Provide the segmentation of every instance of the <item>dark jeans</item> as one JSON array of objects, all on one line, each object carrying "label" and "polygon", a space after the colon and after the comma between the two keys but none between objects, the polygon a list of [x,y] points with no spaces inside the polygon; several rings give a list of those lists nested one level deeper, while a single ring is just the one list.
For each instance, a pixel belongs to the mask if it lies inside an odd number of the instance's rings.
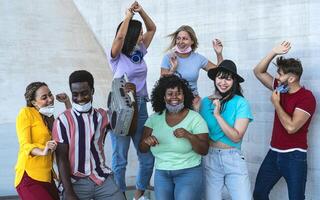
[{"label": "dark jeans", "polygon": [[290,200],[301,200],[305,199],[305,188],[307,176],[307,156],[306,152],[296,151],[285,153],[279,153],[270,149],[259,170],[256,180],[253,196],[255,200],[269,200],[269,194],[274,185],[278,182],[281,177],[285,177],[284,178],[287,184],[288,192]]}]

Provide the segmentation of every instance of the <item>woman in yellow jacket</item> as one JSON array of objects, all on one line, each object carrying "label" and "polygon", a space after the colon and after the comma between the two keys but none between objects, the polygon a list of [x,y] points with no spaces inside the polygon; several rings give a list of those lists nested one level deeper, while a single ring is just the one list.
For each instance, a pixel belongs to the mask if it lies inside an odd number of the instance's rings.
[{"label": "woman in yellow jacket", "polygon": [[[52,169],[53,157],[52,153],[56,148],[57,144],[51,137],[51,131],[54,119],[53,115],[54,109],[54,98],[46,83],[40,82],[33,82],[27,86],[25,94],[26,103],[26,107],[22,108],[17,116],[16,127],[17,135],[20,147],[16,167],[15,186],[19,195],[20,199],[25,200],[55,200],[59,199],[58,191],[54,183],[52,176]],[[66,94],[63,93],[56,96],[58,100],[65,103],[66,107],[71,107],[69,99]]]}]

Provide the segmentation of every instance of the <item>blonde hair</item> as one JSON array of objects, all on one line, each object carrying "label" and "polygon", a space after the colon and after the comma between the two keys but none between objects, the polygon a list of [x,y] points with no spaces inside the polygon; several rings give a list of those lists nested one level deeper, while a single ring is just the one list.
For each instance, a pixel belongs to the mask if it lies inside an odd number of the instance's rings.
[{"label": "blonde hair", "polygon": [[192,50],[194,51],[196,50],[198,46],[198,41],[195,32],[192,27],[191,27],[187,25],[182,25],[174,32],[166,36],[171,38],[171,42],[170,45],[167,50],[169,50],[173,48],[176,44],[176,39],[179,32],[184,31],[188,33],[191,39],[194,43],[191,46]]}]

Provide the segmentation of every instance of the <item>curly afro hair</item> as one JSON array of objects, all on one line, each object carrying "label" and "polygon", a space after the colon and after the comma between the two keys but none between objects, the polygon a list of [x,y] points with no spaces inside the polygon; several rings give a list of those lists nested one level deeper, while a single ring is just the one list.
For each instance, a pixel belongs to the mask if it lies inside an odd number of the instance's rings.
[{"label": "curly afro hair", "polygon": [[178,76],[174,75],[170,75],[168,76],[164,76],[162,77],[156,82],[152,91],[151,98],[151,102],[154,112],[156,112],[160,114],[166,109],[166,104],[164,100],[166,90],[170,88],[175,88],[177,87],[178,89],[183,91],[184,97],[184,104],[185,108],[192,109],[193,109],[192,104],[194,97],[188,82],[184,79],[178,77]]}]

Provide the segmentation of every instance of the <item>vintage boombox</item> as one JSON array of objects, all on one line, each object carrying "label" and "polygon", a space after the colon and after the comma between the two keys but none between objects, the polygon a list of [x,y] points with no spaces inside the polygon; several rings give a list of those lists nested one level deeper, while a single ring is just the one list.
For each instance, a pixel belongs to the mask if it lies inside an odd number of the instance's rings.
[{"label": "vintage boombox", "polygon": [[133,104],[135,100],[132,92],[127,93],[125,90],[125,84],[128,82],[126,76],[121,77],[123,78],[115,78],[112,82],[112,87],[108,97],[108,107],[109,111],[108,112],[110,121],[110,125],[113,132],[113,133],[117,134],[121,136],[125,136],[129,135],[129,131],[134,114],[134,106]]}]

